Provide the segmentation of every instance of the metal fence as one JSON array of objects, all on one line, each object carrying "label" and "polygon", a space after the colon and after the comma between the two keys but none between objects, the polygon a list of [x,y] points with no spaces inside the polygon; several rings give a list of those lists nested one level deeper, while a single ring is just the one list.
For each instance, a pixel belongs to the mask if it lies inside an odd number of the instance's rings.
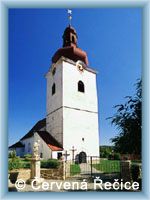
[{"label": "metal fence", "polygon": [[106,175],[114,174],[119,176],[120,172],[120,161],[112,160],[108,160],[100,159],[99,157],[95,156],[87,156],[85,162],[81,163],[77,163],[76,161],[67,161],[66,164],[65,171],[66,177],[82,178],[86,178],[96,176],[101,176],[105,174]]}]

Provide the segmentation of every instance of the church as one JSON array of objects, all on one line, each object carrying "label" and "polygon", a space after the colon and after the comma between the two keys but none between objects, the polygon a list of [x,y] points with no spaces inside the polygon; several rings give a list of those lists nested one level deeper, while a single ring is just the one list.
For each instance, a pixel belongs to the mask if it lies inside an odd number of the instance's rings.
[{"label": "church", "polygon": [[51,61],[52,61],[50,68],[46,74],[47,86],[46,113],[46,117],[35,124],[32,129],[17,142],[9,147],[9,151],[15,150],[17,155],[18,156],[22,157],[26,154],[32,154],[33,143],[39,140],[40,144],[39,151],[41,158],[47,159],[52,158],[60,158],[66,154],[68,160],[79,159],[80,163],[86,162],[86,156],[99,156],[99,135],[98,112],[98,100],[96,78],[97,72],[89,66],[87,53],[78,47],[78,38],[76,30],[72,27],[70,23],[63,32],[63,42],[62,47],[58,49],[52,57]]}]

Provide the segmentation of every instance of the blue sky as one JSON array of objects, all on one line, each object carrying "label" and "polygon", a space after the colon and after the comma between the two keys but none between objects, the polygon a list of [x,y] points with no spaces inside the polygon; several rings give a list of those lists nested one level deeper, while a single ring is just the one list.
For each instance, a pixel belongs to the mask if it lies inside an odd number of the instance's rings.
[{"label": "blue sky", "polygon": [[[137,79],[141,77],[142,57],[142,8],[100,8],[98,9],[72,9],[73,13],[72,26],[76,29],[78,36],[78,46],[88,53],[89,66],[95,69],[99,72],[97,76],[97,83],[99,99],[99,114],[100,136],[100,145],[110,144],[110,139],[116,135],[117,131],[106,118],[112,116],[115,112],[114,105],[125,102],[125,96],[134,94],[135,90],[134,85]],[[62,34],[68,23],[67,13],[66,9],[9,9],[9,144],[14,143],[30,130],[35,123],[46,116],[46,81],[44,77],[51,64],[51,58],[57,49],[62,46]]]}]

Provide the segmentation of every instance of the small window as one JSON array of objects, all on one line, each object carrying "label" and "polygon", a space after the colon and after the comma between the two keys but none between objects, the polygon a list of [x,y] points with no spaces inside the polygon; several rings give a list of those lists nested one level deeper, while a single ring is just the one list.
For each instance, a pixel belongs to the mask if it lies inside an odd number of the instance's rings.
[{"label": "small window", "polygon": [[56,72],[56,68],[53,68],[52,73],[53,77],[54,76]]},{"label": "small window", "polygon": [[75,39],[73,35],[72,38],[72,42],[75,43]]},{"label": "small window", "polygon": [[60,153],[59,151],[57,154],[57,159],[61,159],[62,155],[61,151]]},{"label": "small window", "polygon": [[79,92],[83,92],[83,94],[85,90],[84,87],[84,83],[81,81],[79,81],[78,84],[78,90]]},{"label": "small window", "polygon": [[56,89],[55,82],[52,87],[52,95],[54,95],[56,91]]},{"label": "small window", "polygon": [[40,158],[43,158],[43,153],[40,153]]}]

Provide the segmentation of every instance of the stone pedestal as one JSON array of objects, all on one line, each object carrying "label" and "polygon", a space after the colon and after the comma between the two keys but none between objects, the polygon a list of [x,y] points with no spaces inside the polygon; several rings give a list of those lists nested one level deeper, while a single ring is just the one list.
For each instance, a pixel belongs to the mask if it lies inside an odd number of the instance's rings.
[{"label": "stone pedestal", "polygon": [[31,177],[28,181],[29,183],[33,182],[35,186],[36,185],[37,185],[43,182],[43,180],[45,179],[41,178],[40,169],[40,163],[41,159],[39,157],[37,158],[33,158],[29,159],[31,160]]},{"label": "stone pedestal", "polygon": [[38,177],[40,177],[40,160],[31,160],[31,178]]}]

